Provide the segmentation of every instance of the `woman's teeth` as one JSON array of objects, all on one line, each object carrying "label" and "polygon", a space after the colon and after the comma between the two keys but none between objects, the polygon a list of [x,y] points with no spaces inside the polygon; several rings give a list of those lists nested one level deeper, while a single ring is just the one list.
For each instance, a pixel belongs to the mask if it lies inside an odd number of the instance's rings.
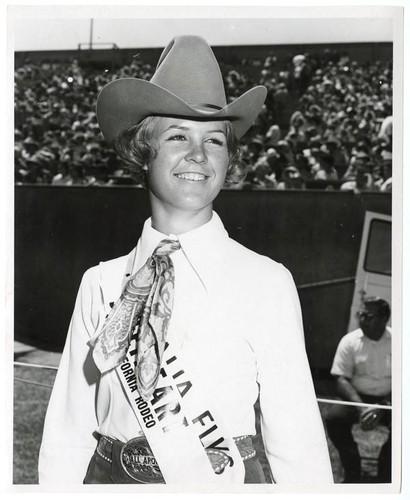
[{"label": "woman's teeth", "polygon": [[181,173],[179,174],[175,174],[175,175],[177,178],[191,181],[202,181],[206,180],[207,176],[203,175],[205,174],[195,173]]}]

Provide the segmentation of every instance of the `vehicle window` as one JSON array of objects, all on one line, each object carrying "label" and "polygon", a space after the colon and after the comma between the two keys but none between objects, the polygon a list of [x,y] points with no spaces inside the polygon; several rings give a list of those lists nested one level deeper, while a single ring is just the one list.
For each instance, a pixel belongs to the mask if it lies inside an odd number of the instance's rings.
[{"label": "vehicle window", "polygon": [[380,274],[391,275],[391,231],[392,229],[390,221],[374,220],[371,223],[364,265],[365,271]]}]

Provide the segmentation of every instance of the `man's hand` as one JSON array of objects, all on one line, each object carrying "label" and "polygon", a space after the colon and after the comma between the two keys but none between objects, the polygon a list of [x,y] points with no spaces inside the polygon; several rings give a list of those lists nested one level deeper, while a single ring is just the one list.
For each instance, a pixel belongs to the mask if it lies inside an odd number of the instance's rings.
[{"label": "man's hand", "polygon": [[378,424],[380,420],[381,415],[381,411],[378,409],[369,408],[362,411],[360,415],[360,426],[362,430],[367,431],[374,429]]}]

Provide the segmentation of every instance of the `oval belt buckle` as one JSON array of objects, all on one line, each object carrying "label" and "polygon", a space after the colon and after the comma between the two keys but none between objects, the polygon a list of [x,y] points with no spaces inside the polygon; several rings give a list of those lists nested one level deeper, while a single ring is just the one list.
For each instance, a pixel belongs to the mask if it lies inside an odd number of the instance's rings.
[{"label": "oval belt buckle", "polygon": [[164,481],[162,474],[154,456],[148,444],[147,440],[143,437],[137,437],[130,440],[121,447],[120,458],[121,464],[126,473],[133,479],[143,483],[163,483]]}]

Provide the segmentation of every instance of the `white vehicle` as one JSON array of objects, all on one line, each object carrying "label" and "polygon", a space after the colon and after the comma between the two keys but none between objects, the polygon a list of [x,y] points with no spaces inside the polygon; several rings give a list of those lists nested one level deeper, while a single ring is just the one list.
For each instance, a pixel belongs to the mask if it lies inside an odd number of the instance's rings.
[{"label": "white vehicle", "polygon": [[387,301],[391,307],[391,280],[392,258],[392,216],[369,211],[366,212],[356,275],[355,286],[350,315],[349,327],[348,331],[352,331],[358,327],[358,320],[356,315],[364,298],[374,296],[380,297]]}]

